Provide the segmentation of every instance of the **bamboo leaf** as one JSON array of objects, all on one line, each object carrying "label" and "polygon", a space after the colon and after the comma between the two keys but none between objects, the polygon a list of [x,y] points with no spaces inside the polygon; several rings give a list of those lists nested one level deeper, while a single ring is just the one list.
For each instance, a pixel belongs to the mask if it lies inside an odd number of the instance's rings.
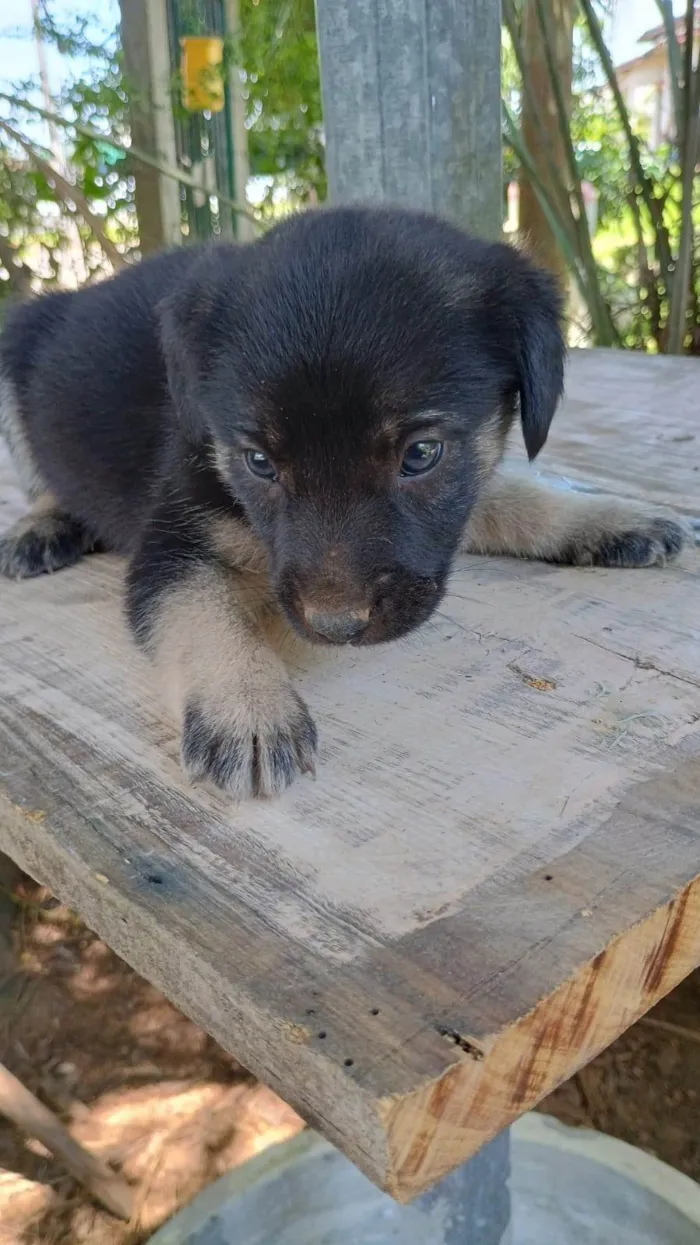
[{"label": "bamboo leaf", "polygon": [[588,308],[590,304],[590,295],[578,256],[572,244],[568,231],[556,206],[551,202],[547,189],[541,179],[534,161],[521,139],[514,119],[505,102],[502,103],[505,125],[504,141],[510,146],[528,177],[547,221],[558,243],[577,284],[583,300]]},{"label": "bamboo leaf", "polygon": [[[181,169],[174,169],[137,147],[127,144],[110,133],[102,133],[80,123],[64,119],[57,114],[42,108],[25,99],[0,91],[0,99],[53,123],[62,128],[73,131],[93,141],[108,145],[155,169],[163,175],[208,196],[212,191]],[[251,213],[247,207],[217,192],[219,202],[248,219],[258,230],[261,226],[258,219]]]},{"label": "bamboo leaf", "polygon": [[72,203],[79,214],[91,230],[106,256],[116,271],[125,266],[125,259],[105,232],[103,220],[94,213],[79,188],[68,182],[40,153],[34,145],[4,120],[0,119],[0,129],[14,142],[23,149],[29,160],[48,182],[53,182],[56,193],[65,206]]},{"label": "bamboo leaf", "polygon": [[[639,140],[632,128],[630,117],[621,92],[616,72],[592,0],[580,0],[590,36],[598,55],[612,94],[628,146],[631,168],[635,181],[635,201],[638,193],[645,205],[655,232],[655,245],[664,282],[670,284],[673,265],[669,237],[659,202],[655,198],[653,185],[643,167]],[[643,236],[640,219],[639,227]]]},{"label": "bamboo leaf", "polygon": [[[522,93],[527,100],[533,114],[544,130],[542,112],[529,80],[520,31],[516,16],[513,0],[503,0],[503,18],[508,31],[521,78]],[[551,186],[556,193],[559,207],[563,217],[569,217],[571,231],[576,235],[576,222],[571,211],[571,205],[568,187],[556,175],[556,171],[552,170]]]}]

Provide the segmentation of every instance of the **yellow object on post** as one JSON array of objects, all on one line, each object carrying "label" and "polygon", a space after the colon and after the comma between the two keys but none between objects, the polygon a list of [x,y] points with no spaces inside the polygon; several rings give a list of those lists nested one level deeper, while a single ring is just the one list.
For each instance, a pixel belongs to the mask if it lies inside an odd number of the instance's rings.
[{"label": "yellow object on post", "polygon": [[224,42],[220,36],[185,36],[180,39],[181,53],[182,103],[187,112],[220,112],[224,109],[225,94],[223,68]]}]

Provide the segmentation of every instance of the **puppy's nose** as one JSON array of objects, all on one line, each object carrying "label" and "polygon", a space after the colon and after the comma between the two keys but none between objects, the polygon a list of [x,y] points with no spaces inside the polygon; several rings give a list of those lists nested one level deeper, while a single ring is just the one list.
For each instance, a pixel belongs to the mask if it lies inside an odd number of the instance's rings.
[{"label": "puppy's nose", "polygon": [[304,618],[309,628],[316,634],[333,643],[339,644],[348,642],[364,631],[369,624],[369,609],[352,609],[332,611],[318,609],[309,604],[303,607]]}]

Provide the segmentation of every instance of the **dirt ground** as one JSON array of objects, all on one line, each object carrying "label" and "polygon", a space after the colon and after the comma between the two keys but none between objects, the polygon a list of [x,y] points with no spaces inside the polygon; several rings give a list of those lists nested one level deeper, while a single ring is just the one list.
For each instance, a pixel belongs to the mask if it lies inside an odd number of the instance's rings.
[{"label": "dirt ground", "polygon": [[[140,1245],[162,1223],[219,1174],[302,1127],[301,1120],[274,1095],[253,1080],[205,1034],[129,968],[71,914],[28,880],[0,878],[0,1059],[66,1123],[78,1140],[121,1168],[136,1187],[136,1211],[128,1226],[97,1209],[47,1152],[0,1119],[0,1245]],[[641,1146],[700,1181],[700,974],[693,976],[594,1062],[547,1099],[540,1108],[571,1124],[596,1128]]]}]

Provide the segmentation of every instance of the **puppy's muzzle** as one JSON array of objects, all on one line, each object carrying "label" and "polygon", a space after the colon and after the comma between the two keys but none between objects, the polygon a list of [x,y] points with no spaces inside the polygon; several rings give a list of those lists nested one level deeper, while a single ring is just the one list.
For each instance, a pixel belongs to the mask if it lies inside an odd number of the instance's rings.
[{"label": "puppy's muzzle", "polygon": [[304,606],[302,610],[305,623],[311,632],[327,642],[338,644],[348,643],[357,638],[368,626],[370,619],[370,612],[368,608],[361,609],[327,610],[315,608],[312,603]]}]

